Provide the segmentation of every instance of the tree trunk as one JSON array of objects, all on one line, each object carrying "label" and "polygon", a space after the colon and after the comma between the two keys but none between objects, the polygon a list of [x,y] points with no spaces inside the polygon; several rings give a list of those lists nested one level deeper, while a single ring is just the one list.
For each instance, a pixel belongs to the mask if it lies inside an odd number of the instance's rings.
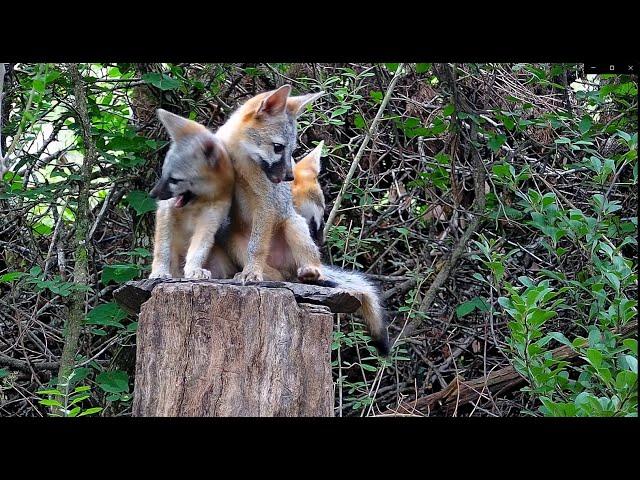
[{"label": "tree trunk", "polygon": [[247,286],[209,281],[171,281],[156,284],[149,299],[141,306],[137,338],[137,354],[133,416],[333,416],[333,390],[330,355],[333,321],[331,312],[327,306],[296,302],[294,292],[284,287]]}]

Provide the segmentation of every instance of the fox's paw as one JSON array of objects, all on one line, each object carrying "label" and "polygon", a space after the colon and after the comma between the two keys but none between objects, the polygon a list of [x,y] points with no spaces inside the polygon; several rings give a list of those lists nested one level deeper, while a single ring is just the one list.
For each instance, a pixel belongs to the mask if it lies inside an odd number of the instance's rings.
[{"label": "fox's paw", "polygon": [[297,272],[297,276],[299,281],[305,283],[312,283],[318,281],[320,278],[320,271],[317,267],[309,266],[298,268]]},{"label": "fox's paw", "polygon": [[196,267],[192,268],[185,267],[184,275],[186,279],[211,279],[211,272],[208,270]]},{"label": "fox's paw", "polygon": [[167,272],[157,271],[158,272],[153,272],[149,275],[149,279],[171,279],[172,275],[171,274]]},{"label": "fox's paw", "polygon": [[261,272],[251,271],[244,271],[237,273],[234,277],[235,280],[240,280],[244,284],[247,282],[258,282],[263,281],[263,275]]}]

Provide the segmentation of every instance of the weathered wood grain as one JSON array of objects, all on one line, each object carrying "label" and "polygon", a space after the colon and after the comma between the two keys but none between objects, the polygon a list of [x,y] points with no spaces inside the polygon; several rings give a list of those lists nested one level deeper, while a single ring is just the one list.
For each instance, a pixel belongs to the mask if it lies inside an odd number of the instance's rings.
[{"label": "weathered wood grain", "polygon": [[[208,281],[154,282],[149,299],[142,306],[138,322],[136,372],[133,416],[333,416],[333,391],[330,358],[333,318],[329,307],[296,302],[296,295],[288,287],[242,286],[228,282]],[[127,299],[142,298],[145,284],[138,281],[129,291]],[[139,300],[131,300],[131,306]]]},{"label": "weathered wood grain", "polygon": [[[265,281],[247,284],[249,286],[276,289],[286,289],[292,292],[296,301],[300,303],[306,303],[327,306],[334,313],[353,313],[360,307],[361,301],[357,294],[340,289],[298,283]],[[231,285],[242,286],[239,282],[232,280],[217,279],[207,280],[199,280],[173,279],[168,280],[156,279],[147,279],[136,281],[131,281],[114,291],[114,299],[124,308],[132,313],[139,313],[141,305],[150,298],[153,290],[160,284],[220,285]]]}]

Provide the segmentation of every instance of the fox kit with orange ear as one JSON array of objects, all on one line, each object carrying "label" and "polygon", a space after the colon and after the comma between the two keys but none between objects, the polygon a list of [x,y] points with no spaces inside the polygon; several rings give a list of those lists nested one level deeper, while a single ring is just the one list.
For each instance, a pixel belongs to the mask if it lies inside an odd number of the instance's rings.
[{"label": "fox kit with orange ear", "polygon": [[158,199],[153,260],[150,278],[176,278],[183,277],[196,279],[211,278],[211,272],[204,267],[211,252],[216,232],[228,215],[232,200],[234,181],[234,170],[223,142],[203,125],[158,108],[157,115],[171,137],[171,145],[163,163],[161,178],[151,191],[150,196]]},{"label": "fox kit with orange ear", "polygon": [[311,236],[318,245],[322,245],[322,233],[324,224],[325,201],[323,192],[318,181],[318,177],[321,168],[320,159],[324,142],[320,142],[316,148],[310,153],[297,162],[293,168],[293,173],[294,179],[291,187],[294,207],[299,214],[304,217],[307,222]]},{"label": "fox kit with orange ear", "polygon": [[[279,280],[292,277],[304,281],[319,281],[321,261],[318,248],[311,238],[305,219],[294,210],[290,183],[293,179],[292,153],[296,145],[296,119],[307,105],[324,93],[289,97],[291,86],[286,85],[276,90],[260,94],[250,99],[234,112],[227,122],[219,128],[216,134],[224,143],[233,163],[236,173],[236,183],[231,215],[230,254],[235,262],[244,268],[234,277],[243,281]],[[291,264],[279,269],[270,268],[267,259],[285,247],[290,251]],[[272,240],[276,248],[271,250]]]}]

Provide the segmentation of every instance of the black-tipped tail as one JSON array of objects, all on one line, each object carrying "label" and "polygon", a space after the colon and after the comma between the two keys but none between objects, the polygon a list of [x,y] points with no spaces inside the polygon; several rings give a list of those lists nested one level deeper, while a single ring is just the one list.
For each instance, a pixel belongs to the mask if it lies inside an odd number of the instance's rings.
[{"label": "black-tipped tail", "polygon": [[372,343],[377,350],[380,355],[384,357],[389,356],[390,350],[390,342],[388,334],[386,328],[380,336],[376,336],[372,338]]}]

